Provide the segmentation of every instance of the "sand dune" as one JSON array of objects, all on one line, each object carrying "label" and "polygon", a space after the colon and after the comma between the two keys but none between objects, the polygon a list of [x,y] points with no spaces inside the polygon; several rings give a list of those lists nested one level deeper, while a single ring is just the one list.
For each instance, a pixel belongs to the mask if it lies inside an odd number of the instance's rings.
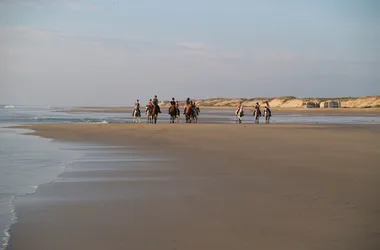
[{"label": "sand dune", "polygon": [[298,98],[290,96],[290,97],[259,98],[245,99],[240,99],[218,98],[201,100],[197,100],[198,105],[203,106],[229,107],[233,107],[237,106],[240,101],[247,107],[251,107],[255,106],[256,102],[262,104],[266,101],[268,101],[271,107],[282,108],[305,108],[308,102],[320,103],[327,100],[340,100],[342,108],[380,108],[380,96],[375,96],[352,98]]}]

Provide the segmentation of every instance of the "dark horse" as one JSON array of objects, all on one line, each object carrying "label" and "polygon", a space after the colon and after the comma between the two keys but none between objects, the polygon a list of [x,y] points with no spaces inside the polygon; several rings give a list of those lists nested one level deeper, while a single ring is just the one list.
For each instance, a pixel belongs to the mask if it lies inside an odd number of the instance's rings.
[{"label": "dark horse", "polygon": [[152,116],[154,123],[157,123],[157,120],[159,111],[159,107],[157,105],[153,105]]}]

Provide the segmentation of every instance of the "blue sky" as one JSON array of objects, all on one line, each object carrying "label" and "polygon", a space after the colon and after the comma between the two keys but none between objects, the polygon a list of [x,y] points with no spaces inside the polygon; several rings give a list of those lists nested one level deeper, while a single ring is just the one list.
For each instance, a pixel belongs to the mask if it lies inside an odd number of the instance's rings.
[{"label": "blue sky", "polygon": [[55,0],[0,0],[0,103],[64,105],[128,105],[137,98],[145,100],[157,93],[161,99],[193,97],[200,98],[221,96],[228,97],[247,97],[293,95],[305,97],[380,95],[380,6],[380,1],[372,0],[326,0],[312,1],[290,0],[265,1],[245,0],[236,1],[216,0],[203,1],[159,0],[112,0],[108,1]]}]

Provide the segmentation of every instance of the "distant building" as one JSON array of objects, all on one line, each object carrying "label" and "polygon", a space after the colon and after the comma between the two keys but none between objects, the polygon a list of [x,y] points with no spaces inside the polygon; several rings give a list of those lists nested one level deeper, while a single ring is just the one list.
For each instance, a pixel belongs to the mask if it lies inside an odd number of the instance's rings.
[{"label": "distant building", "polygon": [[322,102],[320,105],[321,108],[340,108],[341,106],[341,105],[340,101],[336,100],[327,100],[329,101]]},{"label": "distant building", "polygon": [[320,108],[319,103],[315,102],[308,102],[305,104],[306,108],[319,108],[319,106]]}]

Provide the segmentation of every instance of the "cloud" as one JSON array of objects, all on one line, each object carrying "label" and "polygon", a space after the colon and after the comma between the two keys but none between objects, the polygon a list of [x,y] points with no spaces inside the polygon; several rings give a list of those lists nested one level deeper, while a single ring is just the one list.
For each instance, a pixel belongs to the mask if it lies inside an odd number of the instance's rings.
[{"label": "cloud", "polygon": [[[378,64],[364,65],[347,64],[348,61],[329,60],[321,55],[302,54],[276,48],[221,49],[214,45],[206,45],[200,42],[185,42],[177,45],[175,42],[159,43],[153,39],[147,40],[130,37],[88,37],[57,30],[48,30],[25,26],[9,27],[0,27],[0,98],[13,103],[20,102],[28,103],[97,104],[100,96],[105,103],[119,104],[129,100],[148,98],[152,93],[158,93],[162,99],[170,98],[173,94],[179,98],[196,95],[211,96],[226,96],[230,95],[241,96],[249,95],[250,91],[254,91],[253,95],[280,95],[305,93],[309,96],[313,86],[304,83],[314,82],[321,92],[335,88],[338,96],[347,79],[364,79],[369,87],[370,82],[380,79]],[[299,92],[295,93],[290,92],[293,86]],[[354,80],[349,80],[351,85],[354,86]]]}]

